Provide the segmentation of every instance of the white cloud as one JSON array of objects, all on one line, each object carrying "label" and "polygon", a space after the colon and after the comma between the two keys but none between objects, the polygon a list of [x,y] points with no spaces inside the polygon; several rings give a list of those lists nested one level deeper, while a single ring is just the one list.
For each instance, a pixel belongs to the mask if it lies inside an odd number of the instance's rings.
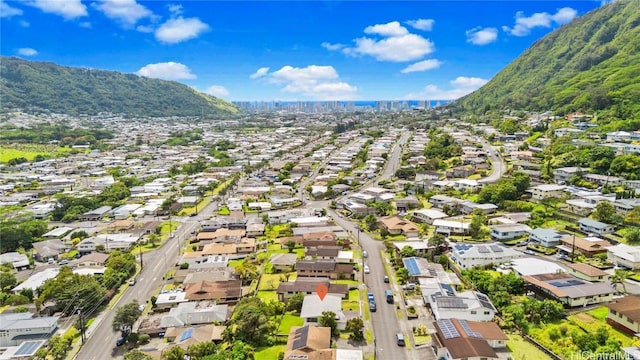
[{"label": "white cloud", "polygon": [[196,77],[186,65],[174,62],[165,62],[163,63],[159,63],[149,64],[139,69],[136,74],[141,76],[166,80],[195,79]]},{"label": "white cloud", "polygon": [[268,68],[261,68],[255,73],[260,75],[252,78],[263,77],[269,83],[283,86],[281,91],[286,93],[302,95],[310,99],[321,100],[351,100],[357,98],[357,87],[351,85],[339,79],[339,75],[335,69],[331,66],[324,66],[312,65],[302,68],[294,67],[287,65],[276,71],[268,73]]},{"label": "white cloud", "polygon": [[343,44],[335,43],[337,44],[332,44],[328,42],[324,42],[320,45],[324,48],[331,51],[334,51],[342,49],[346,46]]},{"label": "white cloud", "polygon": [[19,23],[19,25],[26,28],[26,27],[30,27],[30,23],[28,21],[22,20]]},{"label": "white cloud", "polygon": [[462,77],[462,76],[450,81],[452,88],[448,90],[442,89],[435,85],[431,84],[427,85],[423,90],[417,93],[406,94],[405,99],[421,99],[444,100],[455,100],[472,92],[488,82],[488,80],[475,77]]},{"label": "white cloud", "polygon": [[86,28],[88,29],[92,27],[91,23],[89,22],[82,22],[78,24],[81,27]]},{"label": "white cloud", "polygon": [[45,0],[32,0],[26,3],[35,7],[46,13],[50,13],[59,15],[68,20],[80,17],[83,17],[88,15],[86,6],[79,0],[63,0],[59,1]]},{"label": "white cloud", "polygon": [[374,57],[377,61],[387,61],[398,62],[415,61],[434,51],[434,44],[429,40],[418,35],[411,33],[397,21],[393,21],[385,24],[378,24],[366,27],[363,31],[367,34],[378,35],[378,38],[364,36],[353,40],[355,45],[351,47],[345,47],[341,44],[322,43],[322,46],[330,50],[337,50],[341,49],[344,54],[352,56],[357,56],[366,55]]},{"label": "white cloud", "polygon": [[502,29],[514,36],[525,36],[529,34],[534,27],[543,27],[547,28],[551,27],[553,23],[560,25],[567,23],[574,19],[577,15],[577,11],[569,7],[565,7],[557,10],[556,14],[550,14],[546,12],[535,13],[527,18],[522,11],[518,11],[515,16],[515,24],[513,27],[503,26]]},{"label": "white cloud", "polygon": [[424,31],[431,31],[435,22],[435,20],[431,19],[419,19],[415,20],[410,20],[406,22],[409,25],[416,29]]},{"label": "white cloud", "polygon": [[467,31],[466,30],[467,42],[476,45],[485,45],[496,41],[498,34],[498,30],[495,28],[485,28],[477,27]]},{"label": "white cloud", "polygon": [[264,76],[268,73],[269,69],[269,67],[261,67],[254,73],[250,75],[251,80],[252,79],[256,79]]},{"label": "white cloud", "polygon": [[408,73],[425,71],[434,69],[439,68],[442,63],[441,61],[434,59],[430,59],[422,61],[410,65],[401,70],[401,73]]},{"label": "white cloud", "polygon": [[3,1],[0,0],[0,18],[9,18],[14,16],[18,16],[23,14],[23,10],[16,8],[10,6]]},{"label": "white cloud", "polygon": [[373,57],[379,61],[387,61],[398,62],[413,61],[419,59],[428,54],[434,52],[434,46],[432,42],[418,35],[412,34],[406,34],[406,35],[391,37],[379,40],[363,37],[355,40],[356,46],[352,48],[346,48],[342,51],[349,55],[368,55]]},{"label": "white cloud", "polygon": [[197,18],[184,18],[180,16],[169,20],[162,24],[155,32],[155,36],[159,41],[172,44],[177,43],[198,37],[203,32],[208,30],[209,26],[201,21]]},{"label": "white cloud", "polygon": [[102,0],[94,6],[99,10],[103,12],[108,18],[119,21],[126,28],[132,28],[140,19],[152,16],[152,12],[144,6],[137,3],[136,0]]},{"label": "white cloud", "polygon": [[169,11],[170,12],[175,15],[178,15],[182,13],[183,9],[182,5],[176,4],[171,4],[167,6]]},{"label": "white cloud", "polygon": [[408,30],[404,27],[400,25],[399,21],[395,21],[385,24],[378,24],[366,27],[364,31],[367,34],[376,34],[387,37],[390,36],[400,36],[408,34]]},{"label": "white cloud", "polygon": [[136,31],[144,33],[150,33],[154,32],[154,30],[153,26],[149,25],[139,25],[136,27]]},{"label": "white cloud", "polygon": [[230,94],[229,93],[227,89],[223,86],[217,85],[215,85],[208,87],[205,91],[207,94],[218,97],[225,97]]},{"label": "white cloud", "polygon": [[18,54],[24,56],[34,56],[38,54],[38,53],[35,49],[31,48],[19,48],[18,50]]}]

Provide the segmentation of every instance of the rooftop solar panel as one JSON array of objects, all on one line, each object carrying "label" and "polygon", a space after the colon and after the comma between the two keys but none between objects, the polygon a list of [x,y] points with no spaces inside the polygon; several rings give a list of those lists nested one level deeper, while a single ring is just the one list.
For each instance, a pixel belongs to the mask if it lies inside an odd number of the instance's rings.
[{"label": "rooftop solar panel", "polygon": [[446,308],[464,309],[468,308],[468,306],[464,301],[463,299],[455,297],[441,297],[437,299],[437,303],[439,307]]},{"label": "rooftop solar panel", "polygon": [[495,308],[487,296],[481,293],[476,292],[476,296],[479,301],[481,304],[483,306],[487,308],[495,310]]},{"label": "rooftop solar panel", "polygon": [[482,338],[482,336],[480,333],[472,331],[465,319],[461,319],[459,320],[458,320],[466,334],[468,335],[466,336],[477,338]]},{"label": "rooftop solar panel", "polygon": [[295,350],[305,347],[307,344],[309,327],[305,325],[305,327],[300,328],[295,331],[294,340],[292,345],[292,349]]},{"label": "rooftop solar panel", "polygon": [[39,340],[35,341],[27,341],[23,342],[15,353],[14,356],[22,355],[21,356],[31,355],[35,353],[45,341],[43,340]]},{"label": "rooftop solar panel", "polygon": [[182,333],[179,341],[181,342],[186,340],[190,338],[192,338],[191,337],[193,333],[193,328],[188,328]]},{"label": "rooftop solar panel", "polygon": [[477,246],[477,249],[479,253],[490,253],[490,250],[485,246]]},{"label": "rooftop solar panel", "polygon": [[448,339],[460,337],[459,333],[453,324],[450,319],[441,319],[437,321],[438,326],[442,332],[445,339]]},{"label": "rooftop solar panel", "polygon": [[405,260],[405,264],[410,275],[416,275],[420,274],[420,271],[417,263],[415,258],[408,258],[406,259]]}]

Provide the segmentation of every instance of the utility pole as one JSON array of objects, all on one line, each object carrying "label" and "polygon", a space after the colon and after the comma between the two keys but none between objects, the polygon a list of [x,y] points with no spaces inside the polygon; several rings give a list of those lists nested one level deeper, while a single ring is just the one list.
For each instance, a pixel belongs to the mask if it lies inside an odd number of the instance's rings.
[{"label": "utility pole", "polygon": [[143,268],[143,256],[142,247],[139,243],[139,250],[140,262],[141,272]]},{"label": "utility pole", "polygon": [[82,312],[82,308],[80,307],[78,308],[77,309],[77,313],[79,317],[81,332],[81,337],[82,343],[84,346],[85,340],[85,331],[83,317]]}]

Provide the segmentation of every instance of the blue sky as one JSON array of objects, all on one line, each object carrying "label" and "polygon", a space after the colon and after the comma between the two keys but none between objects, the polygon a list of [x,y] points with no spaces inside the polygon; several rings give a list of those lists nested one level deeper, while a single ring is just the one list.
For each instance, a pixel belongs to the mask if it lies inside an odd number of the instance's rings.
[{"label": "blue sky", "polygon": [[176,81],[230,101],[275,100],[448,100],[457,98],[479,88],[542,36],[601,5],[601,1],[522,1],[514,0],[492,1],[327,1],[205,1],[67,0],[0,0],[0,54],[29,60],[48,61],[62,65],[111,70]]}]

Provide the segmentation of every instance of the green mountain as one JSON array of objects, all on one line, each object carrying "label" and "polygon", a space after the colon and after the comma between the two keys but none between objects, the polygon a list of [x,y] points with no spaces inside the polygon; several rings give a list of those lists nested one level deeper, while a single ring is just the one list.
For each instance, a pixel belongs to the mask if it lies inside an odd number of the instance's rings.
[{"label": "green mountain", "polygon": [[65,67],[46,62],[32,62],[10,57],[0,57],[0,85],[1,99],[0,106],[2,110],[14,109],[18,108],[28,112],[32,110],[47,110],[55,113],[76,114],[95,114],[101,112],[123,113],[136,116],[189,116],[230,114],[240,112],[237,107],[221,99],[197,91],[190,87],[178,82],[147,78],[132,74],[81,68]]},{"label": "green mountain", "polygon": [[562,115],[574,111],[597,112],[621,119],[640,116],[640,0],[617,0],[588,13],[554,31],[537,41],[520,56],[501,71],[489,82],[479,89],[451,104],[452,109],[480,114],[490,110],[502,110],[506,109],[540,111],[551,110]]}]

